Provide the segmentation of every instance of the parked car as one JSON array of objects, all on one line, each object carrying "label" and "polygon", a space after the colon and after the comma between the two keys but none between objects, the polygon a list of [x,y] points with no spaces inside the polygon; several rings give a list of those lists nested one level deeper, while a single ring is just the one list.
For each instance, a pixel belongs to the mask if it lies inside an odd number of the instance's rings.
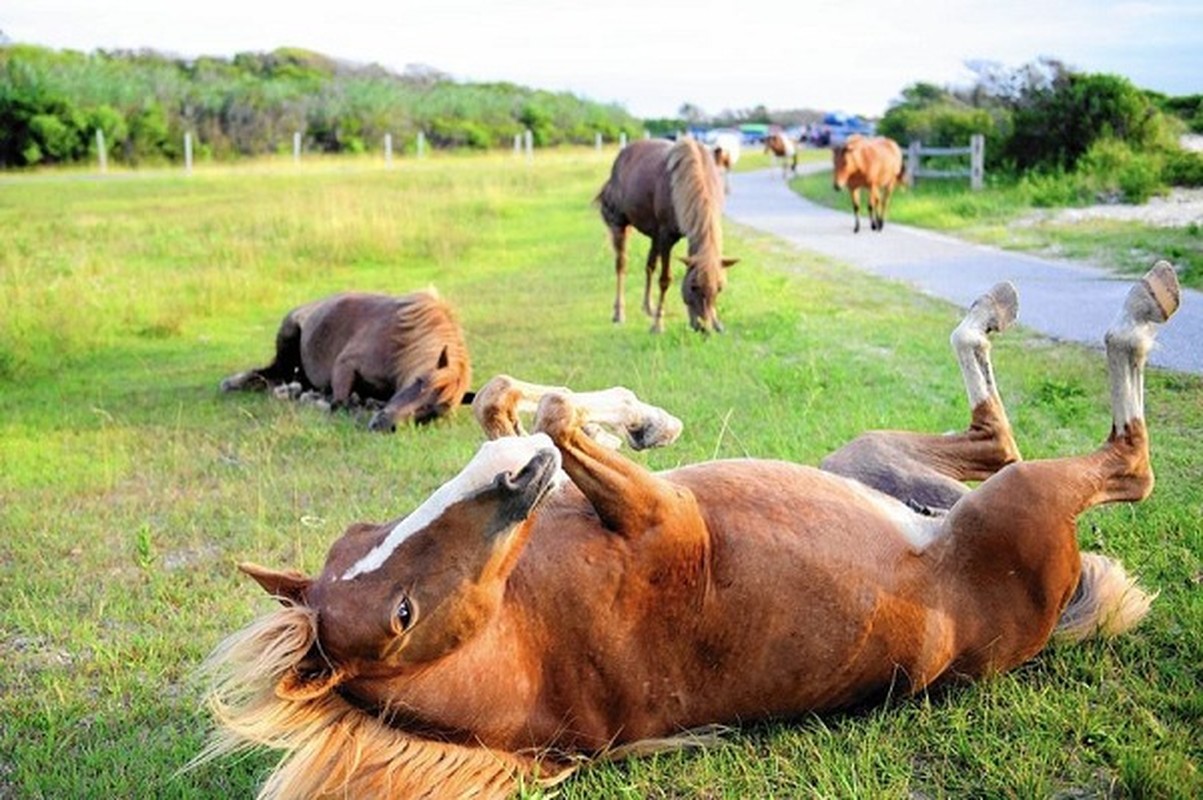
[{"label": "parked car", "polygon": [[837,146],[843,144],[850,135],[859,134],[870,136],[875,134],[875,125],[859,116],[842,114],[838,112],[832,112],[825,115],[821,121],[811,130],[811,143],[817,146]]}]

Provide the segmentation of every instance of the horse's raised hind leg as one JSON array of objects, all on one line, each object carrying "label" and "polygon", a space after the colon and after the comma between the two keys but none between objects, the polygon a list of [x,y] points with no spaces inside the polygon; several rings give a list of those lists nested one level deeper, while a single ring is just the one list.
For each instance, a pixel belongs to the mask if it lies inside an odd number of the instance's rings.
[{"label": "horse's raised hind leg", "polygon": [[[706,547],[706,531],[693,495],[683,488],[672,485],[616,452],[601,445],[585,432],[582,421],[587,416],[577,404],[574,396],[552,393],[541,399],[537,413],[536,429],[550,436],[563,456],[562,467],[593,506],[604,526],[617,534],[642,541],[641,553],[653,558],[692,555],[686,563],[699,567],[702,562],[696,549]],[[653,543],[647,536],[658,537]]]},{"label": "horse's raised hind leg", "polygon": [[545,386],[521,381],[506,375],[501,375],[492,379],[477,393],[472,405],[474,415],[489,439],[524,434],[520,415],[534,413],[543,397],[550,394],[559,394],[570,398],[578,414],[578,422],[588,435],[610,449],[616,449],[622,441],[607,431],[614,431],[621,435],[634,450],[667,445],[676,440],[684,426],[678,419],[664,410],[641,401],[630,390],[620,387],[599,391],[575,393],[564,387]]},{"label": "horse's raised hind leg", "polygon": [[1087,455],[1014,464],[990,478],[954,506],[944,521],[944,537],[935,545],[938,562],[956,565],[966,590],[956,601],[970,608],[963,618],[988,620],[988,630],[966,631],[967,641],[954,669],[973,675],[1014,666],[1043,648],[1064,610],[1079,630],[1119,633],[1135,624],[1147,609],[1149,597],[1132,585],[1117,562],[1090,555],[1090,570],[1083,571],[1077,545],[1076,517],[1088,508],[1102,503],[1143,500],[1153,487],[1143,403],[1143,366],[1159,325],[1169,319],[1178,307],[1180,290],[1172,265],[1160,261],[1131,291],[1105,338],[1110,380],[1112,419],[1110,434],[1101,448]]},{"label": "horse's raised hind leg", "polygon": [[627,247],[629,232],[629,226],[610,225],[610,229],[612,246],[615,252],[616,292],[612,321],[619,324],[625,320],[625,308],[624,287],[627,268]]},{"label": "horse's raised hind leg", "polygon": [[869,431],[823,460],[821,469],[852,478],[916,507],[934,510],[948,509],[969,490],[963,481],[984,479],[1020,458],[995,380],[990,355],[989,335],[1006,329],[1016,319],[1019,299],[1011,283],[1000,283],[976,300],[950,337],[962,374],[971,412],[970,428],[960,434],[936,435],[897,431]]}]

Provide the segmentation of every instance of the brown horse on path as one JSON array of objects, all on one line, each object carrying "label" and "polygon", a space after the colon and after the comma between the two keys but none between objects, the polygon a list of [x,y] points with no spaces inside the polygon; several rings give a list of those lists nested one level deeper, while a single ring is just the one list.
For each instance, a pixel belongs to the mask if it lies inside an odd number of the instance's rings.
[{"label": "brown horse on path", "polygon": [[[686,272],[682,282],[682,293],[693,329],[704,332],[724,330],[717,313],[716,301],[726,282],[725,270],[737,260],[722,258],[722,213],[724,193],[713,157],[696,140],[686,139],[673,143],[662,140],[642,140],[631,143],[618,154],[609,178],[595,199],[610,233],[616,257],[616,293],[613,322],[625,321],[624,283],[627,263],[626,248],[631,225],[651,239],[643,303],[644,312],[653,317],[652,332],[663,332],[664,299],[671,282],[671,249],[684,236],[687,240]],[[660,261],[659,298],[654,313],[651,304],[651,284],[658,257]]]},{"label": "brown horse on path", "polygon": [[329,395],[332,410],[348,406],[353,395],[386,402],[370,419],[369,430],[394,431],[399,421],[428,422],[449,412],[466,398],[471,377],[470,360],[462,331],[452,307],[432,290],[399,296],[359,293],[338,294],[297,307],[286,315],[277,332],[275,359],[268,365],[233,375],[220,382],[223,391],[268,389],[291,383]]},{"label": "brown horse on path", "polygon": [[893,189],[905,179],[905,173],[900,148],[893,140],[885,137],[867,138],[859,134],[854,134],[842,145],[833,147],[833,188],[837,191],[847,187],[851,196],[854,212],[854,233],[859,232],[860,199],[859,192],[861,188],[869,187],[869,212],[872,230],[883,231],[887,208]]},{"label": "brown horse on path", "polygon": [[1173,268],[1162,261],[1132,289],[1106,337],[1113,415],[1102,447],[1086,455],[1022,462],[995,383],[988,336],[1008,326],[1018,310],[1013,287],[1002,283],[977,301],[951,336],[973,414],[965,433],[936,436],[894,431],[868,434],[829,458],[824,471],[777,461],[714,461],[654,474],[591,438],[590,425],[609,425],[637,446],[666,443],[681,430],[674,418],[620,390],[587,395],[550,391],[537,403],[536,434],[519,437],[518,415],[544,392],[503,377],[480,392],[473,409],[492,437],[465,469],[408,516],[382,524],[357,523],[334,544],[318,577],[248,565],[240,567],[285,605],[220,645],[211,658],[211,705],[222,727],[200,761],[259,744],[285,751],[262,793],[265,797],[503,797],[522,782],[560,778],[591,755],[642,749],[704,724],[780,718],[855,705],[942,682],[987,676],[1018,666],[1040,652],[1054,634],[1071,639],[1120,633],[1140,621],[1150,601],[1116,560],[1078,551],[1075,517],[1094,504],[1143,500],[1154,486],[1143,406],[1143,364],[1158,325],[1173,315],[1180,295]]},{"label": "brown horse on path", "polygon": [[797,172],[798,154],[796,144],[782,132],[777,131],[769,134],[765,139],[765,153],[772,153],[775,162],[780,162],[784,179]]}]

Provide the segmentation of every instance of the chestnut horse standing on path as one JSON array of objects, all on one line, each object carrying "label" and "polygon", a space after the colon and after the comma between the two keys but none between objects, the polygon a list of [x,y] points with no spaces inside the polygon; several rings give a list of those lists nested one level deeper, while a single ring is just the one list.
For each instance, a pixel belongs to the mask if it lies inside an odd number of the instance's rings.
[{"label": "chestnut horse standing on path", "polygon": [[432,290],[397,296],[360,293],[338,294],[300,306],[286,314],[277,333],[275,358],[269,365],[233,375],[220,382],[222,391],[263,390],[294,382],[329,395],[332,411],[349,404],[352,393],[387,403],[369,421],[370,430],[389,431],[411,419],[419,423],[435,419],[460,405],[468,392],[471,375],[469,355],[458,320],[451,306]]},{"label": "chestnut horse standing on path", "polygon": [[765,138],[765,152],[773,155],[775,161],[781,164],[783,178],[787,179],[797,172],[798,155],[796,144],[782,132],[772,132]]},{"label": "chestnut horse standing on path", "polygon": [[[711,724],[796,716],[921,690],[937,681],[985,676],[1012,668],[1037,655],[1055,632],[1070,638],[1122,632],[1140,620],[1150,600],[1111,558],[1078,552],[1075,517],[1099,503],[1141,501],[1154,486],[1143,406],[1143,363],[1157,327],[1175,312],[1179,291],[1173,268],[1162,262],[1133,288],[1106,338],[1112,413],[1109,436],[1094,453],[1052,460],[1021,462],[990,365],[988,335],[1007,327],[1017,312],[1014,288],[1002,283],[977,301],[951,336],[972,411],[967,431],[942,437],[892,431],[868,434],[827,460],[828,472],[783,462],[746,459],[709,462],[653,474],[588,435],[595,422],[619,430],[634,445],[656,445],[676,438],[680,423],[621,389],[581,396],[499,378],[480,392],[473,409],[493,437],[463,471],[407,517],[382,524],[356,523],[334,544],[318,577],[243,564],[242,568],[285,606],[226,641],[211,658],[216,675],[210,701],[223,728],[202,759],[261,743],[286,751],[262,793],[269,797],[505,796],[520,782],[566,774],[579,759]],[[519,436],[518,413],[541,396],[534,435]]]},{"label": "chestnut horse standing on path", "polygon": [[903,181],[905,174],[900,148],[893,140],[885,137],[867,138],[859,134],[854,134],[842,145],[833,147],[834,172],[833,177],[833,188],[837,191],[846,188],[850,191],[854,212],[854,233],[859,232],[860,197],[860,188],[869,187],[869,213],[872,230],[882,231],[890,197],[896,185]]},{"label": "chestnut horse standing on path", "polygon": [[[688,242],[688,256],[683,260],[687,268],[681,287],[692,328],[703,332],[724,330],[717,313],[716,301],[726,282],[725,269],[736,262],[722,257],[722,212],[724,192],[714,159],[703,146],[690,138],[674,143],[662,140],[639,140],[625,147],[616,158],[609,178],[597,196],[602,218],[608,227],[616,257],[616,295],[613,322],[625,321],[624,283],[627,266],[626,250],[630,225],[651,239],[643,303],[644,312],[653,317],[652,332],[663,332],[664,299],[671,282],[671,249],[684,236]],[[651,286],[657,258],[661,261],[659,300],[653,312],[651,304]]]}]

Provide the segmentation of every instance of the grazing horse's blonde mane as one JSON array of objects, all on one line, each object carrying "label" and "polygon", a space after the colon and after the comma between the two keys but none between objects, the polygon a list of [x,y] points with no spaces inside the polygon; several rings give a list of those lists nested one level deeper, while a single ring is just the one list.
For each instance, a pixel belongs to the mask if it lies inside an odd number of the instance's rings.
[{"label": "grazing horse's blonde mane", "polygon": [[721,222],[723,190],[718,173],[712,162],[712,157],[702,146],[692,139],[683,139],[672,147],[667,162],[673,206],[678,220],[678,227],[688,240],[690,253],[700,256],[699,265],[718,267],[722,251],[722,227]]},{"label": "grazing horse's blonde mane", "polygon": [[[406,296],[398,312],[393,330],[393,339],[395,347],[394,372],[398,389],[415,377],[424,376],[433,381],[433,388],[441,401],[450,407],[458,405],[470,386],[471,376],[470,361],[461,326],[452,307],[432,288]],[[432,370],[432,365],[437,364],[445,347],[449,369]]]},{"label": "grazing horse's blonde mane", "polygon": [[575,768],[522,755],[419,738],[388,725],[375,716],[356,707],[333,690],[303,701],[279,698],[275,686],[305,658],[316,639],[316,612],[302,605],[290,605],[264,617],[224,641],[207,660],[203,671],[208,683],[206,700],[219,726],[204,749],[185,769],[193,768],[224,756],[264,745],[285,753],[260,791],[259,798],[374,797],[418,798],[433,797],[505,798],[523,784],[551,785],[567,777]]}]

